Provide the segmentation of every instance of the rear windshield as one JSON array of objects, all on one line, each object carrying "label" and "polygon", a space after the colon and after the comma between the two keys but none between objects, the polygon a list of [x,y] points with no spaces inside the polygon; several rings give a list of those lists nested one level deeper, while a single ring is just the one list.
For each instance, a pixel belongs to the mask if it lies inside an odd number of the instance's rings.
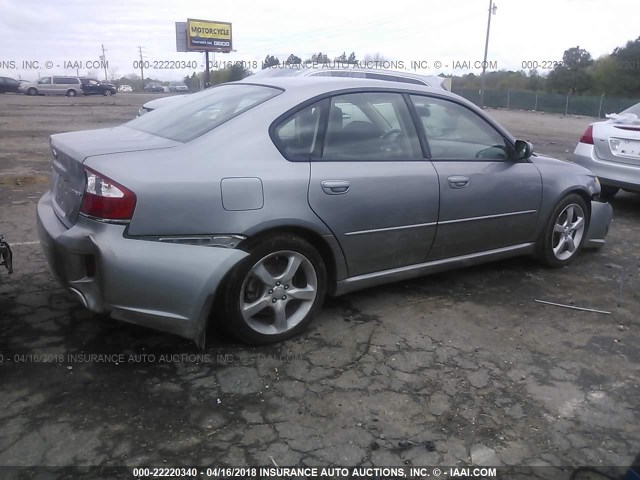
[{"label": "rear windshield", "polygon": [[620,113],[631,113],[637,115],[639,118],[640,116],[640,103],[639,103],[635,105],[631,107],[630,107],[622,112]]},{"label": "rear windshield", "polygon": [[263,86],[240,84],[229,84],[218,86],[186,97],[184,101],[156,109],[125,124],[128,127],[180,142],[187,142],[200,136],[232,118],[281,93],[280,89]]}]

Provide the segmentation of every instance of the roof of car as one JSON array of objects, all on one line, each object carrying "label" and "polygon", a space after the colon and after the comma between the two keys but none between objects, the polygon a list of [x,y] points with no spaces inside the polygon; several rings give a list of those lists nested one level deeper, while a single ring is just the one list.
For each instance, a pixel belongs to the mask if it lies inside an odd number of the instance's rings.
[{"label": "roof of car", "polygon": [[400,91],[405,91],[410,90],[436,94],[449,97],[461,98],[456,95],[452,94],[444,89],[422,85],[383,80],[367,79],[348,77],[330,77],[326,76],[307,78],[309,77],[302,78],[298,76],[290,77],[272,77],[256,78],[253,82],[249,76],[241,82],[232,82],[236,83],[252,84],[270,86],[292,91],[298,91],[303,94],[309,96],[319,95],[326,92],[345,89],[376,88],[385,88]]},{"label": "roof of car", "polygon": [[392,75],[398,77],[413,79],[425,82],[430,84],[444,81],[445,77],[430,75],[426,75],[413,72],[398,70],[391,70],[379,68],[365,68],[344,64],[330,64],[321,65],[282,65],[270,67],[254,73],[258,77],[283,77],[308,76],[324,72],[345,72],[367,73],[383,75]]}]

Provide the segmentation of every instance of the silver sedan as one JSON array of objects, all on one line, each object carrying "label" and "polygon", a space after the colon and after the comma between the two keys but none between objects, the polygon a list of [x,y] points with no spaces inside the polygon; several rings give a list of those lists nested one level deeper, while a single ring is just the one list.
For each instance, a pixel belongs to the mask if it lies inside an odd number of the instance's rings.
[{"label": "silver sedan", "polygon": [[614,196],[620,188],[634,192],[640,192],[640,102],[619,114],[610,115],[608,120],[594,123],[589,126],[580,139],[574,151],[574,161],[579,164],[591,170],[602,179],[602,196],[609,198]]},{"label": "silver sedan", "polygon": [[270,78],[255,82],[228,83],[190,96],[184,102],[155,111],[115,128],[52,135],[52,189],[39,200],[37,216],[42,246],[54,273],[91,311],[105,312],[118,319],[171,332],[203,344],[209,319],[220,321],[243,342],[264,343],[282,340],[303,331],[322,304],[325,294],[339,295],[379,284],[518,255],[534,255],[551,267],[567,266],[582,248],[602,246],[612,214],[610,205],[599,200],[600,184],[590,171],[574,164],[532,153],[530,143],[517,140],[476,106],[442,89],[365,79],[313,78]]}]

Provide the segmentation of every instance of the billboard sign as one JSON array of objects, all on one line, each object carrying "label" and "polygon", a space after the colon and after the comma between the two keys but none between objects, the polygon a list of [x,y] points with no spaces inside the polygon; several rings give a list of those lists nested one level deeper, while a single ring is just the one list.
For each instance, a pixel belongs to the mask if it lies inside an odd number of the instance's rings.
[{"label": "billboard sign", "polygon": [[201,51],[230,52],[232,49],[232,23],[192,19],[187,19],[187,49],[190,51]]}]

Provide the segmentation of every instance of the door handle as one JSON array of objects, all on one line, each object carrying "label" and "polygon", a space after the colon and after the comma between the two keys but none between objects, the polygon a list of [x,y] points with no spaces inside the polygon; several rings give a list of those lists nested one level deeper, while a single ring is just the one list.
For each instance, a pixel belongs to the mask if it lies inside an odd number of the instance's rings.
[{"label": "door handle", "polygon": [[322,189],[326,194],[333,195],[339,195],[344,194],[348,192],[350,188],[350,184],[348,181],[340,180],[326,180],[321,182]]},{"label": "door handle", "polygon": [[452,176],[448,178],[449,185],[451,188],[458,189],[465,188],[469,183],[469,178],[464,176]]}]

